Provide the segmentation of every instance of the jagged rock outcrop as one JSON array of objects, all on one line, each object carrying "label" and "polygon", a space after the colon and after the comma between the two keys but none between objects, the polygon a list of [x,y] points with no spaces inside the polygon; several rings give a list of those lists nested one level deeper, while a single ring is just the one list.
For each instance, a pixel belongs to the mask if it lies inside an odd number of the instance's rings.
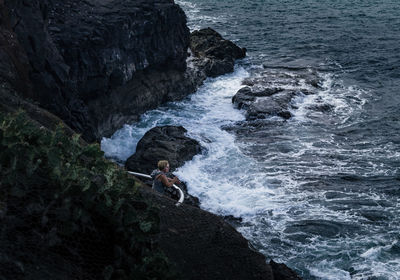
[{"label": "jagged rock outcrop", "polygon": [[[29,77],[34,87],[33,99],[60,117],[68,124],[90,141],[98,139],[103,135],[112,133],[125,122],[133,119],[151,107],[155,107],[167,100],[175,89],[174,83],[178,76],[181,81],[186,67],[187,49],[189,45],[189,34],[184,13],[173,1],[167,0],[148,1],[138,0],[124,1],[120,0],[102,1],[89,0],[85,1],[71,0],[66,1],[48,0],[16,1],[6,0],[5,4],[10,15],[9,22],[28,58],[30,66]],[[152,100],[147,100],[149,94],[142,96],[140,91],[156,84],[163,88],[163,82],[169,86]],[[128,102],[132,100],[138,103],[144,99],[143,106],[136,107]],[[126,100],[126,96],[133,96],[130,100]],[[163,73],[162,77],[158,77],[159,72]],[[154,99],[160,100],[154,103]]]},{"label": "jagged rock outcrop", "polygon": [[253,91],[251,87],[244,87],[238,91],[232,99],[232,101],[236,106],[238,108],[247,110],[246,116],[248,120],[263,119],[270,115],[276,115],[281,117],[285,119],[289,119],[291,117],[291,113],[289,111],[289,104],[291,100],[295,95],[295,92],[290,91],[286,91],[280,88],[276,88],[272,89],[268,88],[260,91]]},{"label": "jagged rock outcrop", "polygon": [[[217,32],[208,30],[205,38],[203,31],[195,32],[194,38],[202,38],[214,43],[205,53],[198,45],[193,44],[194,53],[203,59],[190,58],[188,70],[186,60],[190,37],[183,11],[170,0],[145,1],[141,0],[121,1],[123,0],[100,1],[90,0],[86,1],[70,0],[66,1],[50,0],[15,1],[5,0],[4,14],[9,14],[2,19],[7,22],[14,37],[25,57],[23,64],[16,64],[25,81],[18,84],[30,87],[22,90],[23,96],[30,98],[62,119],[87,140],[91,142],[110,135],[117,129],[127,122],[136,121],[141,114],[168,101],[181,99],[195,90],[207,77],[232,71],[234,59],[244,54],[238,55],[240,49],[230,42],[223,39]],[[220,68],[217,72],[209,69]]]},{"label": "jagged rock outcrop", "polygon": [[190,40],[190,48],[194,56],[201,59],[198,63],[198,65],[205,73],[209,77],[214,77],[231,72],[233,73],[235,60],[244,58],[246,54],[246,49],[239,47],[232,42],[223,38],[218,32],[210,28],[205,28],[191,33]]},{"label": "jagged rock outcrop", "polygon": [[12,92],[25,92],[28,97],[31,89],[31,86],[29,78],[29,62],[25,51],[19,43],[18,39],[12,28],[9,18],[9,10],[4,6],[4,2],[0,0],[0,82],[3,84],[0,88]]},{"label": "jagged rock outcrop", "polygon": [[[183,11],[172,0],[155,0],[151,1],[137,0],[124,1],[120,0],[89,0],[85,1],[71,0],[64,1],[56,0],[4,0],[5,10],[9,15],[6,20],[29,63],[18,65],[20,73],[24,73],[25,85],[30,84],[30,88],[22,91],[24,97],[28,97],[61,118],[76,131],[81,133],[86,140],[91,142],[110,135],[125,123],[137,120],[141,114],[168,101],[181,99],[190,93],[194,92],[207,76],[216,76],[233,70],[234,59],[245,56],[245,52],[210,29],[195,32],[191,40]],[[187,52],[190,42],[195,57],[190,58],[187,69]]]},{"label": "jagged rock outcrop", "polygon": [[[38,126],[52,130],[62,122],[61,119],[40,107],[32,101],[33,97],[33,86],[30,80],[29,75],[30,66],[27,54],[18,40],[17,36],[14,32],[9,17],[9,11],[5,6],[3,1],[0,1],[0,112],[11,113],[23,109],[27,114]],[[75,132],[64,124],[64,129],[67,134],[71,135]]]},{"label": "jagged rock outcrop", "polygon": [[291,110],[295,110],[296,106],[292,102],[295,97],[314,94],[319,87],[319,80],[315,73],[304,72],[300,73],[290,73],[266,71],[262,71],[254,76],[246,79],[242,83],[247,86],[242,88],[233,96],[232,101],[236,108],[246,110],[246,120],[253,121],[264,119],[269,116],[278,116],[284,119],[288,119],[292,117]]}]

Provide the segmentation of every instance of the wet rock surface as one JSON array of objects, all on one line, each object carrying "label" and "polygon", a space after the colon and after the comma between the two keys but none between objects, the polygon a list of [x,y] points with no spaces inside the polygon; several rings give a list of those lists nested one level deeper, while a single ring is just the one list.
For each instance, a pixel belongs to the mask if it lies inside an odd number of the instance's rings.
[{"label": "wet rock surface", "polygon": [[[201,146],[197,141],[186,136],[185,134],[187,130],[180,126],[165,126],[161,127],[155,127],[147,132],[138,143],[135,154],[128,158],[125,164],[126,168],[131,171],[149,174],[156,168],[159,160],[168,160],[171,167],[171,172],[182,165],[187,161],[192,159],[194,155],[201,153]],[[190,195],[187,190],[186,184],[183,182],[177,185],[184,191],[185,197],[185,203],[198,207],[200,203],[198,198]],[[177,200],[179,199],[179,193],[172,188],[168,188],[166,195]],[[166,175],[172,178],[175,176],[171,173]],[[151,186],[153,181],[147,181],[146,183]]]},{"label": "wet rock surface", "polygon": [[210,28],[206,28],[191,33],[190,40],[190,48],[194,56],[201,59],[198,61],[198,65],[205,73],[209,77],[214,77],[231,72],[233,73],[235,60],[243,58],[246,56],[246,49],[239,47],[232,42],[223,38],[218,32]]},{"label": "wet rock surface", "polygon": [[[265,119],[268,117],[275,116],[285,119],[290,119],[292,115],[291,111],[297,109],[293,102],[294,98],[314,94],[319,88],[319,82],[318,77],[315,73],[304,71],[300,73],[291,73],[277,72],[269,69],[257,73],[253,76],[244,80],[243,83],[246,86],[242,88],[233,96],[232,101],[236,108],[246,110],[246,120],[250,122]],[[328,106],[316,109],[320,110],[329,110]]]},{"label": "wet rock surface", "polygon": [[240,89],[237,93],[232,99],[232,101],[238,109],[243,109],[247,111],[246,116],[247,120],[265,119],[268,116],[279,116],[285,119],[289,119],[291,116],[289,104],[292,99],[297,93],[279,88],[277,89],[265,89],[261,91],[253,91],[252,88],[247,86],[247,87]]},{"label": "wet rock surface", "polygon": [[182,99],[197,89],[206,78],[201,71],[193,67],[188,67],[186,71],[182,72],[177,70],[163,70],[155,69],[150,67],[135,74],[135,78],[130,81],[123,87],[117,88],[112,96],[105,95],[101,96],[90,102],[89,107],[93,119],[98,120],[96,128],[96,138],[111,136],[116,130],[125,124],[139,120],[140,115],[149,110],[154,109],[166,102],[178,100]]},{"label": "wet rock surface", "polygon": [[177,168],[183,165],[185,161],[191,160],[195,155],[201,153],[201,146],[197,141],[186,136],[187,130],[181,126],[161,126],[150,129],[138,142],[135,154],[128,158],[125,165],[128,170],[145,173],[148,174],[157,167],[158,160],[168,160],[170,165],[171,172]]}]

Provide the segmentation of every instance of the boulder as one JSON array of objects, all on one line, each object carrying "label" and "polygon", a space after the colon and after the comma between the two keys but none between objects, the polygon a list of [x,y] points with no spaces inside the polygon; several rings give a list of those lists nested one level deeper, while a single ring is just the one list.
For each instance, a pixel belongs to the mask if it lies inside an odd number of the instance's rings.
[{"label": "boulder", "polygon": [[[201,145],[195,140],[184,135],[188,131],[181,126],[164,126],[152,128],[144,135],[137,144],[136,153],[127,159],[125,166],[128,170],[141,173],[150,174],[153,170],[157,168],[157,164],[159,160],[168,160],[171,168],[171,171],[166,175],[172,178],[175,176],[171,173],[175,169],[183,165],[185,161],[191,160],[195,155],[201,153]],[[193,206],[199,207],[200,203],[198,198],[190,195],[187,190],[186,184],[183,182],[177,185],[184,191],[185,198],[184,202]],[[172,188],[170,188],[166,195],[178,201],[179,197],[178,192]],[[153,181],[149,180],[145,183],[151,185]]]},{"label": "boulder", "polygon": [[195,155],[201,153],[201,145],[195,140],[184,135],[188,131],[181,126],[162,126],[160,127],[155,127],[145,133],[138,143],[135,154],[128,158],[125,165],[128,170],[150,174],[152,170],[157,169],[157,162],[160,160],[168,160],[171,168],[170,172],[183,165],[185,161],[191,160]]},{"label": "boulder", "polygon": [[232,42],[223,38],[218,32],[210,28],[206,28],[191,33],[190,38],[190,48],[194,56],[201,59],[199,65],[208,77],[214,77],[234,71],[234,63],[236,59],[244,58],[246,54],[246,49],[239,47]]}]

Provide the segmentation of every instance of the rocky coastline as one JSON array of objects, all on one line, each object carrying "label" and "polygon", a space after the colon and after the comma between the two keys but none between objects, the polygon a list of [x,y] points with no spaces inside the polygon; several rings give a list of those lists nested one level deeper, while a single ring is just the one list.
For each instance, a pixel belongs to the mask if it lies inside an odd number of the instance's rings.
[{"label": "rocky coastline", "polygon": [[[138,119],[141,114],[166,102],[181,99],[196,90],[207,77],[214,77],[233,71],[235,60],[245,57],[246,50],[221,37],[218,33],[210,28],[190,33],[186,25],[186,16],[179,6],[170,0],[145,1],[141,0],[122,1],[32,0],[0,0],[0,109],[2,113],[14,112],[23,109],[39,127],[53,131],[60,122],[64,123],[64,129],[69,136],[78,133],[82,135],[82,145],[98,141],[105,136],[109,136],[124,124]],[[231,226],[221,218],[198,208],[199,201],[189,195],[188,203],[177,208],[172,199],[160,196],[141,183],[140,193],[159,207],[160,230],[155,240],[171,262],[175,264],[183,279],[301,279],[286,266],[272,262],[268,264],[264,256],[250,249],[246,240]],[[157,127],[148,132],[138,145],[138,150],[126,163],[127,169],[148,173],[155,165],[155,157],[168,158],[174,167],[178,167],[201,151],[199,144],[187,137],[183,127]],[[263,97],[276,99],[278,110],[264,110],[269,100],[260,105],[254,96],[260,96],[259,91],[251,88],[256,82],[248,82],[249,86],[236,95],[233,100],[237,107],[244,109],[249,108],[248,120],[258,119],[267,114],[276,114],[284,118],[290,117],[287,106],[294,94],[280,90],[263,90]]]}]

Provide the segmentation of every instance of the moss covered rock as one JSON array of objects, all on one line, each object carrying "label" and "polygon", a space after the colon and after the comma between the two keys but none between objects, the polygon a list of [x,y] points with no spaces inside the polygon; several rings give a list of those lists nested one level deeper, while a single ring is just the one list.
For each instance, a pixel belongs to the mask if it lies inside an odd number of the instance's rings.
[{"label": "moss covered rock", "polygon": [[1,225],[0,240],[0,279],[174,279],[178,276],[172,272],[169,262],[154,241],[154,236],[159,230],[159,221],[158,210],[140,196],[135,185],[135,181],[116,165],[104,159],[98,144],[82,145],[78,134],[71,137],[66,136],[61,125],[53,132],[40,128],[29,121],[23,112],[12,115],[0,116],[0,221]]}]

